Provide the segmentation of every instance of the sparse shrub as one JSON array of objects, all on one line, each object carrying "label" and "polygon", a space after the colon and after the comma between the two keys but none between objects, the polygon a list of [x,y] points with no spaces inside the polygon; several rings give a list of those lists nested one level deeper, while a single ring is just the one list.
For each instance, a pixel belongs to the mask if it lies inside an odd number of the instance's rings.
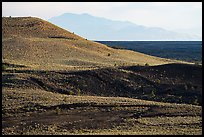
[{"label": "sparse shrub", "polygon": [[199,105],[198,99],[196,98],[193,103],[193,104],[198,105]]},{"label": "sparse shrub", "polygon": [[195,85],[194,88],[195,90],[199,87]]},{"label": "sparse shrub", "polygon": [[199,62],[195,62],[194,65],[198,66],[199,64]]},{"label": "sparse shrub", "polygon": [[[120,104],[115,103],[115,105],[114,103],[115,107],[120,107]],[[123,101],[126,102],[126,100]]]},{"label": "sparse shrub", "polygon": [[16,69],[12,69],[12,73],[15,73],[16,71]]},{"label": "sparse shrub", "polygon": [[144,65],[147,67],[150,65],[147,63]]},{"label": "sparse shrub", "polygon": [[69,95],[73,95],[74,93],[74,92],[70,90],[68,93]]},{"label": "sparse shrub", "polygon": [[155,97],[155,90],[152,90],[151,95],[151,97]]},{"label": "sparse shrub", "polygon": [[189,89],[191,89],[193,87],[192,83],[188,83],[186,84]]},{"label": "sparse shrub", "polygon": [[2,64],[2,71],[5,71],[7,68],[8,67],[4,64]]},{"label": "sparse shrub", "polygon": [[80,96],[81,94],[81,90],[79,88],[77,91],[77,95]]},{"label": "sparse shrub", "polygon": [[185,90],[188,90],[188,86],[186,85],[184,86]]},{"label": "sparse shrub", "polygon": [[161,98],[161,99],[164,103],[165,99],[165,98]]},{"label": "sparse shrub", "polygon": [[56,113],[56,114],[60,114],[60,108],[58,107],[55,109]]},{"label": "sparse shrub", "polygon": [[158,83],[160,84],[161,81],[158,79],[157,82]]},{"label": "sparse shrub", "polygon": [[191,86],[191,90],[195,90],[194,86]]},{"label": "sparse shrub", "polygon": [[66,102],[66,97],[62,100],[65,102]]}]

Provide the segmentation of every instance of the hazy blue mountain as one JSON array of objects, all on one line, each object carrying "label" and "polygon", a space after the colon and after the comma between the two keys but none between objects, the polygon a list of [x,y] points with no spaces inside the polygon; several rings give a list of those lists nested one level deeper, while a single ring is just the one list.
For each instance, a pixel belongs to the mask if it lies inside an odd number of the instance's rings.
[{"label": "hazy blue mountain", "polygon": [[175,32],[164,30],[166,29],[155,27],[147,27],[140,25],[135,24],[127,21],[116,21],[104,18],[98,17],[93,16],[88,14],[78,14],[66,13],[59,16],[53,17],[48,20],[48,21],[61,27],[77,34],[88,39],[93,40],[196,40],[200,39],[196,36],[185,34],[180,34]]}]

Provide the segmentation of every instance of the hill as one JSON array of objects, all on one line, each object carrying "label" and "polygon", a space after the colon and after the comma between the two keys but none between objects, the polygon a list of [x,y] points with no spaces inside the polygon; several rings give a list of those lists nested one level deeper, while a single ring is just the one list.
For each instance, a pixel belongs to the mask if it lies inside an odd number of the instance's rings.
[{"label": "hill", "polygon": [[107,67],[127,65],[136,65],[138,64],[143,65],[147,63],[150,65],[167,64],[165,63],[178,62],[176,61],[159,58],[128,50],[124,50],[114,49],[102,44],[95,42],[90,41],[83,38],[65,30],[55,25],[43,20],[38,18],[28,17],[18,17],[14,18],[4,17],[2,19],[2,45],[3,61],[12,63],[13,64],[20,64],[25,66],[29,68],[38,69],[46,69],[50,70],[59,69],[83,69],[101,67]]}]

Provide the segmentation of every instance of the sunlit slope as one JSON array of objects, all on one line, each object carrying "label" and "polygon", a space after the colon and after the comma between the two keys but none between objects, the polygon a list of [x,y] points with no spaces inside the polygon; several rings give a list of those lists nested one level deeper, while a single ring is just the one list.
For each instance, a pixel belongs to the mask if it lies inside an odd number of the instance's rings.
[{"label": "sunlit slope", "polygon": [[49,69],[53,70],[58,69],[83,69],[99,67],[105,67],[127,65],[136,65],[138,64],[143,65],[147,63],[150,65],[154,65],[170,63],[175,62],[175,61],[159,58],[128,50],[124,50],[114,49],[102,44],[85,39],[46,21],[38,18],[30,17],[2,17],[2,45],[3,61],[11,63],[24,65],[33,69]]}]

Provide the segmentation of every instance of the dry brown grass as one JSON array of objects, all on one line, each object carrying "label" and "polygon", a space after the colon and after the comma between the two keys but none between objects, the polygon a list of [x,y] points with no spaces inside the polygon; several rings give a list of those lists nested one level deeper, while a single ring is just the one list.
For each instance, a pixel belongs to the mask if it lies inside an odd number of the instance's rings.
[{"label": "dry brown grass", "polygon": [[147,63],[150,65],[154,65],[165,64],[179,61],[164,59],[155,57],[132,51],[128,50],[123,50],[110,48],[105,45],[87,40],[81,37],[67,31],[39,18],[28,17],[10,18],[2,17],[2,33],[3,37],[2,41],[3,61],[18,64],[22,64],[29,67],[33,69],[46,69],[53,70],[66,69],[70,70],[75,69],[88,69],[98,67],[125,66],[123,65],[138,65],[136,64],[144,65]]}]

